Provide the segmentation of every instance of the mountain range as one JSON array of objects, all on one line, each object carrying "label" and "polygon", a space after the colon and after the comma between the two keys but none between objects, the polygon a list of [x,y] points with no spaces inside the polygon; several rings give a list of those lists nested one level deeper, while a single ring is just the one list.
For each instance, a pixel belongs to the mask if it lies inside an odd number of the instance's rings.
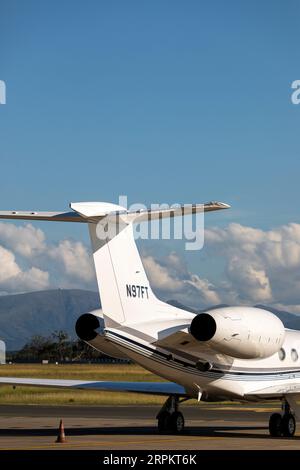
[{"label": "mountain range", "polygon": [[40,291],[29,293],[0,296],[0,337],[6,344],[6,350],[11,351],[21,349],[25,343],[29,341],[33,335],[49,336],[56,330],[63,330],[67,332],[71,338],[76,338],[75,328],[75,323],[78,317],[83,313],[99,308],[100,304],[98,293],[84,290],[72,290],[59,289],[53,290]]},{"label": "mountain range", "polygon": [[[100,304],[99,294],[91,291],[70,289],[58,289],[19,294],[0,296],[0,339],[4,340],[8,351],[19,350],[30,340],[33,335],[37,335],[48,336],[56,330],[63,330],[67,332],[71,338],[76,338],[76,334],[74,329],[77,318],[82,314],[101,307]],[[279,317],[287,328],[296,329],[300,330],[300,315],[296,315],[288,312],[279,310],[263,305],[255,305],[258,307],[267,309]],[[203,309],[196,310],[188,307],[175,300],[170,300],[168,303],[182,309],[190,311],[196,314],[203,311]],[[226,305],[218,305],[209,309],[221,307]]]}]

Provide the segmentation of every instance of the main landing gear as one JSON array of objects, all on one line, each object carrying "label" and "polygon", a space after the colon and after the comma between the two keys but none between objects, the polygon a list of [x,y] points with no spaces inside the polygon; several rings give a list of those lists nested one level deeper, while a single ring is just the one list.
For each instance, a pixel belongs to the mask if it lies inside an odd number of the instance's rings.
[{"label": "main landing gear", "polygon": [[[159,412],[156,418],[158,421],[158,429],[159,433],[167,433],[178,434],[183,432],[184,428],[184,418],[182,413],[178,410],[179,406],[179,397],[171,395],[167,400]],[[181,400],[185,401],[186,399]]]},{"label": "main landing gear", "polygon": [[283,414],[278,413],[274,413],[270,416],[269,425],[269,432],[272,437],[291,437],[295,434],[296,428],[296,422],[294,416],[291,412],[289,404],[284,400],[283,407]]}]

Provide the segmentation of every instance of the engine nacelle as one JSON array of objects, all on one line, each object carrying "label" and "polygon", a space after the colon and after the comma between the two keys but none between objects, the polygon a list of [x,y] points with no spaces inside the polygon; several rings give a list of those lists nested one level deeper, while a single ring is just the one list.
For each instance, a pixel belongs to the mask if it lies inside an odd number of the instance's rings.
[{"label": "engine nacelle", "polygon": [[206,342],[210,346],[216,351],[236,358],[249,359],[266,358],[278,352],[284,342],[285,336],[285,329],[283,324],[280,319],[270,312],[265,310],[253,307],[226,307],[212,310],[206,313],[202,313],[195,316],[190,325],[190,332],[195,339],[202,342]]},{"label": "engine nacelle", "polygon": [[127,356],[120,351],[111,343],[105,338],[104,333],[104,321],[102,311],[99,309],[91,312],[86,313],[80,316],[77,321],[75,327],[76,333],[79,338],[84,341],[99,351],[109,356],[120,359],[127,359]]}]

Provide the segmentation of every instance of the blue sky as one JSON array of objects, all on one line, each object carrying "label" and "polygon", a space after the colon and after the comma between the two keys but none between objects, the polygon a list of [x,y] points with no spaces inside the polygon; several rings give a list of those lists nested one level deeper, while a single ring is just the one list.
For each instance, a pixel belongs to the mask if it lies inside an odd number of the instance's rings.
[{"label": "blue sky", "polygon": [[[0,19],[0,79],[6,81],[8,103],[0,108],[1,209],[63,210],[70,201],[89,200],[117,201],[119,194],[128,194],[129,203],[174,202],[188,203],[221,200],[232,204],[233,209],[225,214],[213,214],[206,218],[207,225],[225,227],[232,222],[266,230],[291,222],[299,223],[300,175],[299,141],[300,106],[291,104],[291,82],[300,78],[299,61],[299,21],[300,5],[298,1],[188,1],[29,1],[2,0]],[[65,237],[88,241],[83,229],[58,225],[43,227],[53,242]],[[206,254],[187,254],[186,258],[189,268],[196,272],[200,258],[203,262],[197,273],[206,271],[212,275],[216,261],[207,260]],[[164,253],[164,244],[156,245],[157,251]],[[178,243],[170,246],[182,251]]]}]

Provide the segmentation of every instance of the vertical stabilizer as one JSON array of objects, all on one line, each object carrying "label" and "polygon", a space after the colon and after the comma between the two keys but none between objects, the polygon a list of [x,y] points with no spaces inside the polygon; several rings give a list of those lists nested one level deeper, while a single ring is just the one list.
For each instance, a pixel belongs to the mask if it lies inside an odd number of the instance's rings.
[{"label": "vertical stabilizer", "polygon": [[[109,220],[102,221],[97,224],[90,223],[89,227],[93,250],[93,254],[98,284],[105,321],[107,326],[116,326],[122,324],[132,324],[157,318],[159,314],[156,307],[160,302],[153,293],[146,274],[134,239],[132,223],[117,223]],[[105,240],[99,239],[97,232],[103,234],[105,228],[108,235]]]}]

